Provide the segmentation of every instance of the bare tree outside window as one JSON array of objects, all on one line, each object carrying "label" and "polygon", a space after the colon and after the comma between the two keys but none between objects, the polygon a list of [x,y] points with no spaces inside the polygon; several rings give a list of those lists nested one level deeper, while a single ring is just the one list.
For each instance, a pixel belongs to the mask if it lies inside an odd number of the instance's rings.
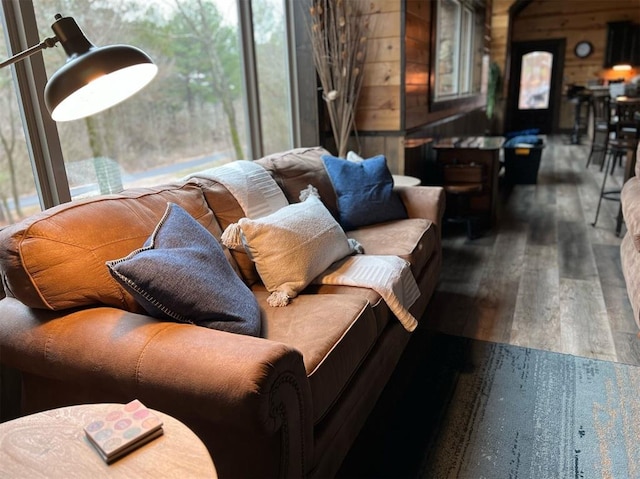
[{"label": "bare tree outside window", "polygon": [[[239,159],[246,159],[249,151],[241,52],[236,0],[33,0],[40,38],[51,36],[51,26],[57,13],[74,17],[90,41],[99,46],[120,43],[133,45],[147,52],[159,67],[159,73],[151,84],[127,101],[101,113],[78,121],[58,123],[57,127],[72,198],[120,192],[124,188],[155,185],[182,179],[188,174]],[[291,125],[283,0],[252,0],[256,16],[253,24],[258,63],[264,149],[267,153],[291,148]],[[40,208],[10,69],[4,69],[0,74],[0,190],[0,225],[13,222]],[[63,49],[58,47],[42,52],[47,73],[50,77],[66,60]]]},{"label": "bare tree outside window", "polygon": [[[36,197],[24,198],[26,194],[35,193],[35,186],[27,149],[11,72],[10,68],[0,69],[0,228],[21,219],[26,215],[38,211],[40,207]],[[0,22],[0,57],[5,58],[9,55],[6,47],[4,31]]]}]

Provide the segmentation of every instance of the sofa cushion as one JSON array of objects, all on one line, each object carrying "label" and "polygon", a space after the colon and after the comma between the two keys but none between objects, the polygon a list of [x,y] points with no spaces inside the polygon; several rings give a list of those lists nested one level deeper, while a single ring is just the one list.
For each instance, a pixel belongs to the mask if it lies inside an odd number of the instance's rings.
[{"label": "sofa cushion", "polygon": [[330,153],[322,147],[314,147],[310,148],[299,148],[280,153],[269,155],[257,160],[272,176],[281,188],[290,203],[300,202],[299,195],[310,184],[317,189],[321,199],[333,216],[337,219],[338,215],[335,192],[328,176],[321,157]]},{"label": "sofa cushion", "polygon": [[260,332],[260,312],[255,297],[231,267],[218,240],[177,204],[169,203],[166,212],[144,245],[123,258],[106,262],[107,266],[116,280],[132,294],[149,315],[161,319],[195,324],[206,327],[241,334],[258,336]]},{"label": "sofa cushion", "polygon": [[640,329],[640,255],[634,242],[633,236],[628,232],[623,238],[620,247],[620,257],[622,270],[629,300],[632,307],[634,319]]},{"label": "sofa cushion", "polygon": [[631,177],[623,186],[621,196],[621,202],[623,215],[628,232],[632,237],[636,250],[640,252],[640,182],[639,177]]},{"label": "sofa cushion", "polygon": [[153,231],[165,211],[167,202],[177,203],[213,234],[219,236],[221,231],[198,186],[191,183],[128,190],[123,193],[70,202],[34,215],[25,220],[0,231],[0,264],[6,291],[30,307],[57,310],[89,305],[103,304],[136,312],[144,312],[133,297],[109,274],[104,262],[123,256],[140,247]]},{"label": "sofa cushion", "polygon": [[[323,294],[319,295],[302,294],[286,308],[276,308],[264,307],[263,328],[263,336],[267,339],[283,343],[299,350],[302,354],[312,393],[314,422],[318,423],[348,386],[349,382],[376,342],[377,336],[376,321],[367,301],[360,296]],[[266,303],[268,293],[257,291],[256,295],[261,306]]]},{"label": "sofa cushion", "polygon": [[383,223],[364,227],[347,232],[347,236],[359,242],[367,254],[378,255],[397,255],[411,263],[411,269],[414,277],[418,278],[430,257],[438,251],[439,243],[439,233],[431,221],[419,218],[412,218]]},{"label": "sofa cushion", "polygon": [[292,204],[264,217],[255,219],[241,218],[237,225],[231,225],[229,229],[240,228],[242,243],[250,258],[255,262],[257,270],[266,288],[274,294],[270,297],[270,303],[274,306],[284,306],[314,279],[334,262],[352,253],[353,249],[344,232],[323,204],[317,197],[311,196],[303,202]]},{"label": "sofa cushion", "polygon": [[369,288],[341,285],[320,285],[312,284],[303,291],[303,294],[318,294],[347,295],[356,296],[367,300],[371,307],[376,321],[378,335],[382,332],[391,319],[397,320],[379,293]]},{"label": "sofa cushion", "polygon": [[323,154],[322,158],[337,196],[338,214],[339,221],[343,228],[348,231],[363,226],[393,220],[407,218],[407,212],[399,196],[393,190],[393,178],[386,164],[386,159],[382,154],[363,161],[351,161]]}]

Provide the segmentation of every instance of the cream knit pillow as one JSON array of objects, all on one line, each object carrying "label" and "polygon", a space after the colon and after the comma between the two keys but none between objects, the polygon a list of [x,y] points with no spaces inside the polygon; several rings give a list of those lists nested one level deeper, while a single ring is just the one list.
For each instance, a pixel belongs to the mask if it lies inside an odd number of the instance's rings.
[{"label": "cream knit pillow", "polygon": [[324,272],[332,263],[348,255],[361,250],[358,243],[348,239],[342,229],[321,201],[316,196],[309,196],[305,201],[289,205],[267,216],[257,219],[241,218],[237,224],[229,225],[223,236],[223,243],[230,248],[237,247],[237,242],[233,238],[240,239],[245,250],[254,263],[265,286],[271,294],[268,301],[271,306],[285,306],[317,276]]}]

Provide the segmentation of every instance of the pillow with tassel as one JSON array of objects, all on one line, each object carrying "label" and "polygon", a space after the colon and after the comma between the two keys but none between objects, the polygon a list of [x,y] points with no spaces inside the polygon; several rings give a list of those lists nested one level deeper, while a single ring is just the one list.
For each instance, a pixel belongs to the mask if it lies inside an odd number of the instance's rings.
[{"label": "pillow with tassel", "polygon": [[303,190],[302,198],[307,198],[299,203],[291,204],[267,216],[256,219],[243,218],[237,223],[229,225],[222,236],[222,243],[229,248],[237,248],[242,246],[253,261],[266,288],[271,294],[268,299],[268,304],[272,306],[284,306],[333,263],[355,252],[362,252],[361,246],[354,240],[350,240],[325,206],[312,190]]}]

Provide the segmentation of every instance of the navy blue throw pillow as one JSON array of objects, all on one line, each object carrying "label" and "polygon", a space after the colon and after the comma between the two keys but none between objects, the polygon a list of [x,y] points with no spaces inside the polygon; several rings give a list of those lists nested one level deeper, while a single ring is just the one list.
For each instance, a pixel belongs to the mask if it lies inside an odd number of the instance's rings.
[{"label": "navy blue throw pillow", "polygon": [[337,196],[338,220],[344,230],[349,231],[359,227],[382,222],[408,218],[406,210],[399,196],[393,190],[393,178],[387,166],[385,155],[380,155],[358,162],[351,161],[323,154],[322,159]]},{"label": "navy blue throw pillow", "polygon": [[260,334],[260,310],[254,295],[233,270],[216,238],[181,207],[170,202],[166,211],[155,230],[142,247],[123,258],[106,262],[112,276],[128,291],[132,294],[149,315],[161,319],[189,323],[230,332],[255,336]]}]

